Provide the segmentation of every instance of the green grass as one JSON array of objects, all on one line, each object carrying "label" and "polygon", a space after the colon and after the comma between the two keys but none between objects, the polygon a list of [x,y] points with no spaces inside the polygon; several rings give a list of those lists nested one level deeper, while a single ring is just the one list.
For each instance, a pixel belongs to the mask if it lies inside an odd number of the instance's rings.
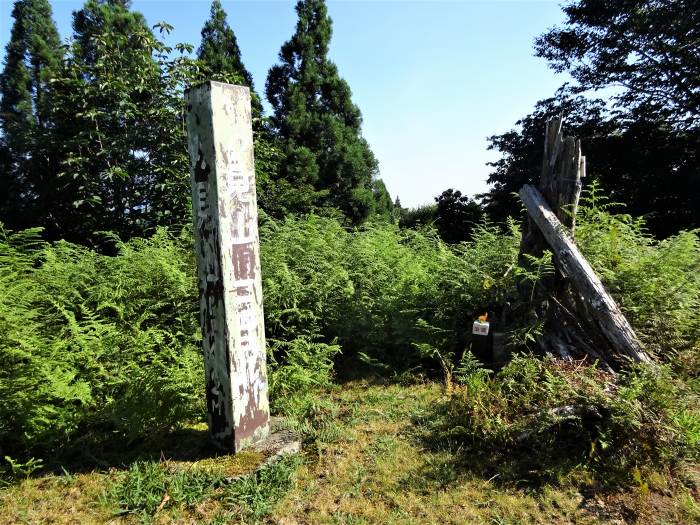
[{"label": "green grass", "polygon": [[256,522],[270,514],[277,502],[291,486],[294,474],[301,461],[299,456],[290,456],[230,483],[226,481],[225,473],[220,469],[204,469],[193,466],[171,465],[167,462],[136,462],[109,481],[100,503],[105,507],[111,509],[114,516],[143,523],[152,523],[158,513],[173,517],[194,511],[202,504],[207,502],[217,508],[217,519],[241,517],[245,522]]},{"label": "green grass", "polygon": [[293,456],[228,485],[223,479],[248,470],[261,459],[250,453],[228,456],[183,459],[135,460],[122,468],[39,475],[16,481],[0,492],[0,524],[31,523],[151,523],[412,524],[452,523],[457,524],[606,524],[647,523],[688,524],[700,521],[698,498],[700,470],[690,462],[674,471],[648,472],[625,487],[603,487],[584,476],[542,483],[507,482],[478,468],[478,457],[464,456],[465,443],[454,442],[452,448],[426,447],[425,434],[436,430],[430,421],[439,415],[438,408],[450,399],[441,386],[431,383],[408,385],[356,382],[330,388],[299,402],[288,424],[305,429],[306,443],[303,455]]}]

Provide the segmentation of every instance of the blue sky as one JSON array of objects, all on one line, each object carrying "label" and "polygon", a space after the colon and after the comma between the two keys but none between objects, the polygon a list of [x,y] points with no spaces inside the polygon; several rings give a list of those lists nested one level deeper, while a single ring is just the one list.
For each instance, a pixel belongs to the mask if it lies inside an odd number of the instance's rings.
[{"label": "blue sky", "polygon": [[[537,100],[551,96],[569,76],[553,74],[544,61],[533,56],[532,44],[535,37],[550,27],[561,23],[564,18],[557,1],[328,1],[328,9],[335,25],[329,54],[353,90],[353,99],[364,115],[363,131],[380,163],[381,175],[393,197],[399,196],[404,207],[428,203],[443,190],[452,187],[470,195],[487,190],[486,179],[490,170],[486,162],[498,159],[497,153],[487,151],[487,137],[511,129],[517,119],[529,113]],[[292,35],[296,21],[294,2],[263,0],[243,1],[221,0],[242,51],[244,62],[253,75],[257,90],[263,95],[267,71],[276,61],[280,46]],[[167,41],[199,44],[201,28],[209,13],[210,0],[134,0],[131,7],[143,13],[151,25],[163,19],[176,27]],[[79,0],[51,0],[59,31],[64,39],[71,35],[71,13],[83,4]],[[10,34],[12,1],[0,0],[0,42],[2,57]]]}]

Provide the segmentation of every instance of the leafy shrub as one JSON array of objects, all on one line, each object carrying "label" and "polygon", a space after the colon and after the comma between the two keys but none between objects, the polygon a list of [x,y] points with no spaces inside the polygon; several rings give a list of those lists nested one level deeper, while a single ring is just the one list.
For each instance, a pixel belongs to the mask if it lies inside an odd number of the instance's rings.
[{"label": "leafy shrub", "polygon": [[415,364],[417,354],[412,345],[418,334],[416,323],[420,317],[427,317],[438,295],[437,283],[445,258],[450,256],[450,252],[433,231],[421,232],[403,231],[392,225],[369,225],[352,233],[352,241],[348,247],[346,263],[353,286],[353,295],[342,305],[344,314],[333,328],[337,332],[346,357],[361,352],[399,369]]},{"label": "leafy shrub", "polygon": [[576,239],[586,257],[623,310],[647,348],[663,360],[670,359],[677,351],[695,347],[700,339],[700,238],[697,231],[685,231],[661,241],[656,240],[646,232],[644,221],[613,211],[621,205],[612,203],[599,194],[598,186],[594,185],[583,194],[582,203],[577,219]]},{"label": "leafy shrub", "polygon": [[[425,228],[418,231],[402,230],[390,225],[370,225],[353,233],[353,240],[348,248],[349,270],[355,293],[345,310],[346,314],[337,332],[345,356],[361,352],[388,365],[397,372],[426,363],[425,357],[450,354],[459,356],[471,344],[471,323],[477,314],[513,294],[515,282],[511,271],[517,260],[519,234],[515,225],[511,223],[509,233],[504,235],[496,226],[483,225],[476,227],[471,241],[455,245],[446,245],[433,229]],[[431,359],[436,365],[439,360]]]},{"label": "leafy shrub", "polygon": [[269,338],[289,343],[297,337],[310,337],[328,344],[336,340],[343,350],[343,357],[351,359],[361,353],[370,361],[397,371],[409,369],[425,362],[425,352],[421,353],[415,343],[434,345],[430,327],[444,331],[445,336],[439,344],[439,352],[461,354],[471,341],[471,320],[487,306],[497,304],[514,293],[516,263],[520,236],[516,225],[510,222],[508,233],[503,235],[499,227],[488,225],[477,226],[470,242],[450,246],[444,243],[434,229],[406,230],[387,223],[369,223],[357,229],[347,231],[334,219],[311,216],[304,218],[291,218],[278,222],[267,219],[261,229],[266,328]]},{"label": "leafy shrub", "polygon": [[272,339],[291,341],[299,336],[314,336],[326,332],[326,328],[334,324],[342,314],[342,305],[353,292],[353,287],[344,262],[349,236],[338,221],[310,215],[306,219],[290,218],[279,222],[269,219],[262,224],[260,232],[261,242],[261,260],[265,307],[266,335]]},{"label": "leafy shrub", "polygon": [[[41,241],[39,229],[12,234],[0,229],[0,283],[4,292],[0,298],[0,444],[3,451],[24,458],[31,450],[40,455],[56,453],[61,448],[77,446],[76,437],[83,441],[110,436],[131,440],[179,426],[183,423],[204,417],[204,380],[194,258],[189,231],[176,235],[160,229],[152,238],[119,243],[117,256],[109,257],[63,241],[52,245]],[[330,243],[344,233],[338,222],[312,217],[304,223],[269,224],[280,235],[265,243],[266,275],[276,278],[266,283],[267,325],[279,339],[270,338],[270,377],[274,399],[282,400],[296,392],[325,386],[330,379],[334,355],[340,350],[336,344],[317,341],[319,331],[328,321],[328,314],[343,310],[336,305],[351,284],[343,276],[343,265],[332,262],[335,249]],[[319,239],[307,234],[318,220]]]},{"label": "leafy shrub", "polygon": [[270,395],[273,405],[296,393],[304,392],[329,386],[333,368],[333,357],[341,351],[339,345],[314,342],[307,337],[299,337],[289,342],[279,341],[271,341],[268,362],[271,368],[269,383]]},{"label": "leafy shrub", "polygon": [[[50,245],[41,241],[38,230],[10,233],[0,229],[0,416],[0,448],[19,461],[53,452],[78,436],[87,440],[92,433],[134,439],[204,417],[204,394],[195,265],[190,232],[159,231],[151,238],[117,242],[118,255],[109,257],[64,241]],[[467,372],[473,318],[513,298],[523,271],[516,266],[521,233],[513,221],[504,228],[483,224],[473,230],[471,241],[447,246],[430,226],[412,230],[385,223],[369,223],[357,229],[345,229],[337,219],[310,215],[278,221],[266,217],[261,223],[262,263],[271,396],[274,410],[303,414],[310,389],[327,386],[338,360],[354,371],[358,356],[381,372],[405,376],[406,370],[445,374],[477,385],[488,380],[487,374],[477,381]],[[700,382],[698,352],[700,333],[700,247],[697,232],[686,232],[659,242],[644,233],[643,223],[613,212],[593,187],[584,197],[578,218],[577,241],[648,347],[661,357],[673,361],[675,373],[690,385]],[[538,327],[523,326],[512,339],[526,344]],[[691,428],[693,419],[683,415],[674,420]],[[529,384],[527,375],[508,382]]]},{"label": "leafy shrub", "polygon": [[203,409],[201,398],[203,382],[195,306],[193,262],[185,240],[162,230],[149,240],[135,239],[120,246],[119,257],[105,257],[82,247],[63,242],[50,245],[41,242],[36,229],[13,234],[0,231],[0,280],[5,291],[0,300],[0,400],[0,443],[9,450],[36,448],[51,450],[90,428],[108,426],[129,437],[172,427],[184,419],[200,417]]},{"label": "leafy shrub", "polygon": [[439,408],[436,422],[428,424],[430,441],[435,445],[455,447],[466,457],[479,458],[473,464],[490,471],[495,470],[503,480],[554,480],[582,467],[597,475],[605,482],[630,481],[635,470],[672,467],[685,460],[696,460],[700,455],[700,398],[664,366],[656,369],[645,366],[633,367],[616,377],[590,366],[522,356],[515,358],[494,376],[470,364],[461,376],[462,386]]}]

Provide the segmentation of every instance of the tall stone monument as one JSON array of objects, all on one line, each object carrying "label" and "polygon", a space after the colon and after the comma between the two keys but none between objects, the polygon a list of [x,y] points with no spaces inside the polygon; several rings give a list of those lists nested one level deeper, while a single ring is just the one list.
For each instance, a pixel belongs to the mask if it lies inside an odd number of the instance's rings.
[{"label": "tall stone monument", "polygon": [[191,173],[195,244],[197,258],[200,299],[200,318],[202,329],[206,379],[206,394],[209,428],[213,441],[223,450],[236,451],[249,447],[266,438],[269,433],[269,415],[264,326],[258,231],[250,95],[249,88],[210,81],[187,92],[187,125]]}]

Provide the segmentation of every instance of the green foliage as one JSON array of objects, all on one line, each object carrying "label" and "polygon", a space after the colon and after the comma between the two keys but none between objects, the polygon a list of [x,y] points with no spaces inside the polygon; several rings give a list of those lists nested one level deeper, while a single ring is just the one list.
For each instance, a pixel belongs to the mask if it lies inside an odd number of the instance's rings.
[{"label": "green foliage", "polygon": [[[0,441],[3,450],[22,457],[33,449],[39,454],[60,453],[63,448],[76,446],[72,439],[88,441],[108,436],[134,440],[204,417],[204,392],[195,265],[189,230],[175,236],[162,229],[148,240],[136,238],[124,243],[112,238],[118,250],[117,256],[105,256],[65,241],[51,245],[41,240],[39,229],[12,234],[0,229],[0,285],[4,288],[0,303]],[[320,275],[315,269],[316,249],[329,256],[333,255],[332,232],[342,230],[336,222],[327,220],[324,239],[308,236],[311,245],[296,245],[290,240],[306,238],[299,225],[279,227],[279,237],[265,244],[262,256],[271,277],[276,273],[270,259],[280,253],[279,280],[282,290],[270,284],[266,299],[267,324],[270,328],[270,383],[282,409],[286,397],[327,385],[338,346],[317,340],[328,301],[333,302],[339,291],[332,281],[333,259],[327,261],[328,274]],[[312,282],[328,288],[309,311],[305,309],[313,295],[303,288]],[[298,307],[288,308],[276,301],[299,300],[289,289],[303,295]],[[306,226],[313,232],[312,218]]]},{"label": "green foliage", "polygon": [[351,92],[347,83],[339,77],[337,67],[327,57],[332,32],[331,23],[324,0],[300,0],[296,6],[298,21],[295,34],[283,45],[279,54],[280,64],[271,67],[267,80],[266,94],[274,110],[272,122],[281,139],[285,158],[280,167],[278,190],[290,212],[307,212],[315,208],[328,206],[338,208],[354,223],[363,222],[378,206],[381,213],[386,211],[386,196],[380,187],[373,186],[373,178],[377,172],[377,162],[366,141],[361,135],[361,113],[351,100]]},{"label": "green foliage", "polygon": [[[190,222],[190,195],[185,132],[183,122],[183,89],[197,78],[198,62],[182,56],[192,46],[177,44],[176,51],[151,32],[141,14],[128,10],[128,2],[109,0],[90,0],[73,15],[74,36],[64,52],[53,22],[49,5],[45,0],[23,0],[16,2],[14,31],[0,85],[2,100],[0,118],[3,134],[1,150],[3,200],[0,204],[0,220],[12,228],[43,226],[47,239],[64,239],[93,245],[100,242],[98,231],[113,231],[123,239],[153,233],[158,225],[184,225]],[[173,27],[163,22],[154,25],[163,34]]]},{"label": "green foliage", "polygon": [[34,458],[33,457],[23,462],[16,460],[9,456],[4,457],[9,466],[9,475],[10,479],[27,478],[33,473],[43,467],[43,460]]},{"label": "green foliage", "polygon": [[[395,224],[369,223],[358,229],[347,232],[336,220],[311,216],[304,219],[289,218],[281,222],[268,220],[262,227],[262,261],[268,338],[291,341],[298,336],[321,336],[327,344],[337,338],[346,360],[363,353],[365,362],[384,363],[399,371],[419,365],[427,354],[420,352],[421,344],[430,344],[441,355],[461,355],[471,342],[471,322],[476,313],[514,293],[515,282],[513,268],[517,261],[519,234],[514,223],[509,234],[503,236],[498,228],[486,225],[476,227],[471,242],[450,246],[446,245],[433,230],[417,231],[399,229]],[[429,325],[447,334],[438,341],[430,334]]]},{"label": "green foliage", "polygon": [[[86,439],[105,432],[131,440],[201,418],[204,412],[198,305],[192,241],[187,230],[178,235],[160,229],[150,240],[135,238],[123,244],[112,238],[119,252],[112,258],[63,241],[52,245],[41,241],[37,230],[0,234],[0,362],[0,434],[4,451],[22,460],[58,450],[72,438]],[[477,225],[469,242],[447,245],[433,229],[407,230],[383,221],[348,230],[336,219],[311,215],[303,218],[263,219],[261,226],[262,264],[271,398],[275,412],[287,414],[304,434],[320,442],[333,437],[332,407],[319,407],[309,394],[330,384],[336,365],[343,374],[358,374],[358,366],[399,377],[407,371],[444,376],[449,382],[475,386],[488,380],[476,367],[471,330],[473,319],[516,296],[516,284],[529,285],[551,272],[551,259],[546,255],[526,269],[517,265],[520,235],[514,222],[506,234],[492,224]],[[697,358],[700,247],[697,234],[689,231],[660,242],[646,235],[640,222],[615,213],[594,188],[584,194],[577,223],[577,241],[647,345],[662,361],[675,362],[675,373],[690,385],[697,384],[700,368]],[[526,347],[538,333],[539,326],[520,326],[510,334],[513,348]],[[678,425],[694,426],[687,414],[677,416]],[[319,426],[311,420],[327,421]]]},{"label": "green foliage", "polygon": [[398,209],[395,207],[387,188],[383,181],[380,179],[376,178],[372,180],[372,191],[374,198],[374,208],[373,206],[374,215],[380,218],[393,221],[398,217]]},{"label": "green foliage", "polygon": [[[96,240],[95,231],[111,230],[123,239],[152,233],[158,225],[187,225],[191,214],[188,159],[183,121],[183,89],[196,75],[196,67],[191,59],[180,56],[188,46],[179,46],[176,53],[151,31],[140,13],[130,11],[124,2],[89,0],[82,9],[74,14],[74,38],[65,66],[52,84],[55,98],[52,117],[55,128],[50,135],[51,146],[60,158],[60,168],[52,176],[45,191],[44,215],[34,222],[45,226],[50,237],[77,241]],[[173,28],[161,22],[155,26],[162,34]]]},{"label": "green foliage", "polygon": [[402,231],[394,226],[370,225],[355,233],[352,242],[346,251],[348,272],[353,286],[353,293],[343,307],[344,315],[340,317],[336,328],[346,355],[361,351],[390,365],[399,368],[415,364],[418,354],[413,344],[416,340],[416,324],[419,318],[431,321],[430,308],[436,297],[438,273],[449,253],[432,231],[427,235],[418,232]]},{"label": "green foliage", "polygon": [[462,386],[438,410],[439,416],[429,427],[428,438],[434,446],[443,447],[458,443],[463,448],[459,453],[474,460],[474,469],[495,470],[502,481],[514,482],[526,475],[530,481],[560,481],[582,468],[605,483],[632,482],[636,472],[673,467],[686,460],[696,460],[700,455],[699,392],[691,390],[667,368],[632,367],[616,378],[591,367],[529,357],[516,357],[491,379],[489,372],[471,366],[461,378]]},{"label": "green foliage", "polygon": [[315,395],[310,390],[291,397],[283,398],[281,403],[285,417],[283,425],[294,432],[308,445],[314,445],[319,452],[327,444],[337,442],[346,435],[339,420],[340,406],[334,401],[326,397]]},{"label": "green foliage", "polygon": [[400,203],[397,204],[400,211],[399,223],[402,228],[408,228],[415,229],[421,226],[426,226],[433,225],[437,217],[437,204],[429,204],[414,208],[409,209],[400,207]]},{"label": "green foliage", "polygon": [[226,20],[226,14],[219,0],[213,0],[210,11],[210,18],[206,21],[201,33],[202,39],[198,52],[201,78],[205,80],[213,80],[248,86],[251,90],[251,101],[254,117],[259,118],[262,112],[262,105],[259,97],[254,89],[252,76],[247,70],[242,62],[240,49],[233,31]]},{"label": "green foliage", "polygon": [[22,451],[33,448],[43,451],[59,448],[70,439],[91,429],[106,428],[130,438],[176,426],[184,420],[201,417],[203,383],[199,331],[195,306],[196,290],[189,242],[161,231],[149,240],[138,239],[119,246],[119,257],[104,257],[84,248],[64,242],[51,246],[40,241],[36,229],[17,234],[0,233],[0,278],[5,292],[0,300],[0,360],[3,364],[0,378],[0,440],[4,449]]},{"label": "green foliage", "polygon": [[516,128],[501,134],[489,137],[488,149],[498,151],[502,158],[489,164],[493,169],[486,181],[492,186],[488,192],[482,195],[484,208],[491,220],[499,222],[509,217],[520,217],[522,208],[517,193],[525,183],[538,186],[544,148],[544,133],[547,121],[560,115],[565,117],[564,132],[575,136],[581,140],[586,156],[586,167],[588,175],[599,176],[597,168],[609,156],[600,144],[600,138],[612,133],[613,126],[606,120],[606,107],[604,101],[599,99],[592,100],[583,96],[573,97],[565,89],[560,89],[553,97],[537,102],[532,112],[515,123]]},{"label": "green foliage", "polygon": [[430,204],[411,209],[403,209],[397,201],[395,215],[399,215],[399,223],[402,228],[410,228],[414,229],[426,226],[435,226],[442,240],[448,243],[453,244],[470,240],[473,232],[484,220],[484,211],[481,205],[460,192],[453,189],[447,189],[434,199],[437,204]]},{"label": "green foliage", "polygon": [[437,212],[435,224],[441,237],[445,242],[452,243],[456,243],[469,240],[474,229],[483,220],[483,212],[480,204],[460,192],[452,189],[448,189],[443,192],[435,199],[437,203]]},{"label": "green foliage", "polygon": [[194,505],[208,495],[214,486],[222,480],[218,477],[204,472],[187,472],[169,471],[162,463],[151,461],[138,461],[131,464],[128,469],[120,473],[105,492],[104,498],[108,504],[115,508],[115,515],[135,515],[143,523],[149,523],[167,494],[168,498],[166,502],[169,506],[176,505]]},{"label": "green foliage", "polygon": [[300,456],[287,456],[281,460],[224,488],[223,501],[229,506],[239,509],[247,521],[257,522],[271,513],[275,505],[293,485],[295,472],[302,462]]},{"label": "green foliage", "polygon": [[465,351],[457,364],[454,372],[454,376],[457,383],[468,385],[471,381],[483,382],[491,375],[492,371],[485,369],[482,364],[474,355],[471,351]]},{"label": "green foliage", "polygon": [[152,461],[139,461],[132,463],[128,469],[119,473],[106,489],[103,496],[103,502],[112,508],[117,516],[132,515],[142,523],[152,523],[156,513],[195,508],[197,504],[209,499],[221,500],[226,508],[236,510],[228,513],[230,520],[236,514],[247,522],[254,522],[270,513],[277,502],[292,486],[294,473],[302,460],[297,456],[288,456],[254,473],[228,483],[223,473],[194,468],[183,470],[165,463]]},{"label": "green foliage", "polygon": [[583,194],[577,222],[576,239],[586,257],[616,299],[647,347],[663,359],[671,359],[677,351],[695,347],[700,337],[700,243],[697,231],[683,232],[659,242],[646,232],[644,222],[624,214],[614,213],[615,206],[599,193],[598,186],[594,185]]},{"label": "green foliage", "polygon": [[36,193],[46,172],[52,168],[52,161],[41,154],[45,133],[50,124],[51,99],[50,82],[60,68],[63,54],[58,33],[52,18],[52,11],[48,0],[20,0],[15,3],[12,13],[13,23],[10,39],[7,45],[4,67],[0,77],[0,128],[2,132],[0,139],[0,148],[5,158],[0,160],[0,219],[16,227],[26,227],[34,225],[30,218],[36,211]]},{"label": "green foliage", "polygon": [[571,0],[562,6],[566,18],[563,26],[551,28],[536,40],[535,49],[537,55],[546,59],[552,69],[558,72],[568,72],[578,82],[577,91],[595,90],[613,86],[625,88],[612,96],[617,105],[652,120],[660,119],[682,127],[700,126],[700,102],[697,96],[700,85],[700,66],[695,59],[700,51],[700,13],[692,0],[625,0],[617,2],[602,2],[594,0]]},{"label": "green foliage", "polygon": [[552,253],[546,249],[540,258],[527,253],[523,254],[523,260],[520,265],[514,268],[514,274],[519,278],[519,283],[523,290],[527,287],[530,291],[529,303],[532,303],[537,285],[542,280],[552,276],[555,272],[554,266],[552,262]]},{"label": "green foliage", "polygon": [[421,357],[436,360],[439,364],[442,371],[444,382],[449,391],[452,387],[452,379],[455,366],[455,356],[453,351],[443,351],[440,349],[449,348],[449,341],[451,337],[450,331],[441,329],[431,325],[422,319],[418,319],[416,326],[422,333],[429,342],[424,342],[414,343]]},{"label": "green foliage", "polygon": [[309,337],[298,337],[289,342],[281,341],[269,341],[268,363],[271,368],[269,380],[269,390],[273,408],[285,406],[286,400],[294,394],[308,392],[330,386],[330,382],[334,364],[333,359],[336,354],[340,353],[340,346],[333,344],[326,344],[312,341]]},{"label": "green foliage", "polygon": [[[600,179],[603,188],[617,200],[627,203],[632,216],[645,216],[651,232],[662,238],[682,230],[700,227],[700,210],[696,204],[700,195],[700,146],[700,66],[695,59],[700,48],[698,11],[691,0],[623,0],[615,2],[592,0],[570,0],[563,4],[564,22],[546,31],[535,41],[535,52],[556,71],[569,73],[577,83],[562,86],[552,98],[539,101],[531,113],[515,123],[519,128],[491,137],[489,146],[502,154],[488,180],[494,187],[484,196],[487,212],[494,221],[519,213],[519,204],[513,196],[525,183],[534,183],[540,173],[545,120],[563,114],[569,133],[581,139],[587,162],[587,173]],[[606,89],[607,101],[590,99],[585,93]]]},{"label": "green foliage", "polygon": [[325,332],[326,327],[338,322],[342,307],[353,292],[353,286],[345,264],[349,235],[336,220],[313,216],[306,218],[288,218],[280,222],[269,220],[261,225],[260,235],[262,248],[261,257],[267,334],[270,339],[291,340],[299,336],[312,336]]}]

